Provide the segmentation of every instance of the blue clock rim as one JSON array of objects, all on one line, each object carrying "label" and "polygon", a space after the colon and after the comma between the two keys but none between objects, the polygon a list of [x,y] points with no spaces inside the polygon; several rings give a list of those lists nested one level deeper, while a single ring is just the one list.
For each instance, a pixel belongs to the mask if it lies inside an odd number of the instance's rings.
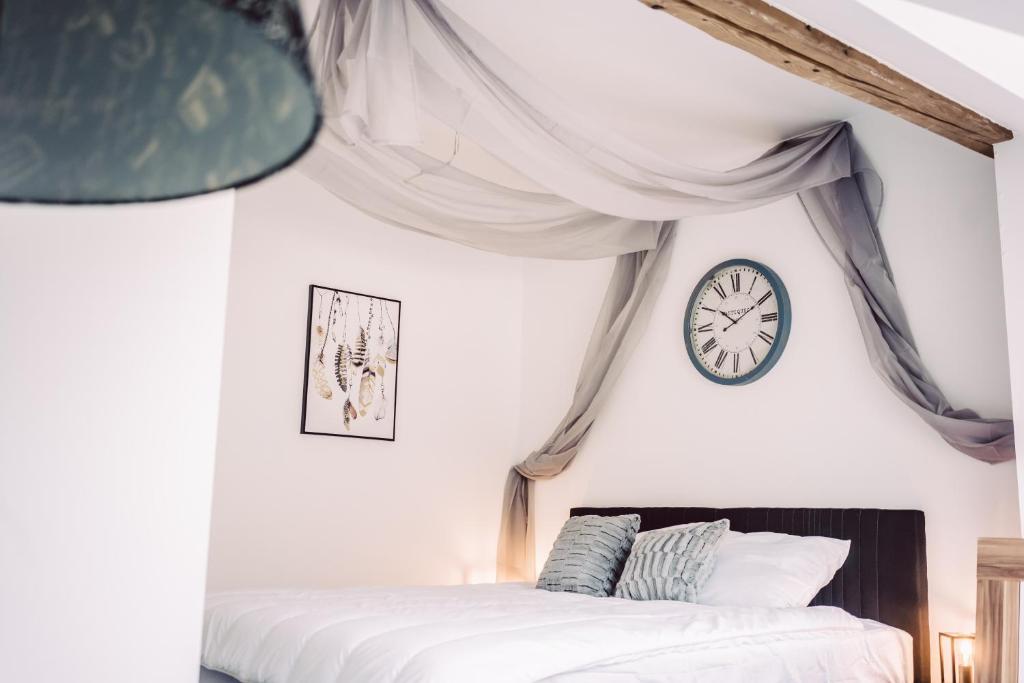
[{"label": "blue clock rim", "polygon": [[[760,262],[743,258],[737,258],[724,261],[712,267],[701,277],[690,296],[685,312],[684,325],[684,343],[689,359],[697,371],[707,379],[717,384],[729,386],[739,386],[749,384],[761,378],[771,370],[779,359],[788,341],[791,325],[791,311],[788,293],[781,279],[774,270]],[[779,302],[779,320],[777,338],[767,356],[753,372],[742,377],[732,378],[725,378],[715,375],[704,368],[697,357],[690,340],[691,330],[691,314],[698,295],[714,274],[723,269],[735,266],[745,266],[754,268],[763,274],[777,295]]]}]

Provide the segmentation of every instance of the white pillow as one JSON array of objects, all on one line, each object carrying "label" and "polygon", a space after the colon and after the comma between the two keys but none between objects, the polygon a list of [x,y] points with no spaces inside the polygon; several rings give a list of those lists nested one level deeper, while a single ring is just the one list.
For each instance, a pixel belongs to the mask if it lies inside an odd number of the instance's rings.
[{"label": "white pillow", "polygon": [[828,584],[847,558],[851,541],[822,537],[803,537],[769,532],[743,533],[728,531],[719,543],[713,572],[697,596],[697,604],[724,606],[806,607],[822,587]]}]

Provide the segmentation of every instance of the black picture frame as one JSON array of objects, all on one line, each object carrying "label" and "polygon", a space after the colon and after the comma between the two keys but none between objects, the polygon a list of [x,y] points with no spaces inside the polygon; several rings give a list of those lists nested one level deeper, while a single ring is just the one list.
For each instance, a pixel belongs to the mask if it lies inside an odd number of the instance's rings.
[{"label": "black picture frame", "polygon": [[[316,284],[310,284],[308,290],[307,322],[305,328],[306,337],[303,367],[304,367],[302,398],[302,407],[300,423],[300,434],[322,436],[350,438],[392,442],[396,441],[397,427],[397,411],[399,395],[399,378],[398,373],[401,360],[400,340],[401,328],[401,301],[396,299],[347,290]],[[379,300],[394,303],[398,306],[397,321],[395,325],[396,356],[395,369],[395,386],[392,410],[392,428],[390,437],[311,431],[306,429],[310,373],[310,367],[314,297],[317,289],[325,291]]]}]

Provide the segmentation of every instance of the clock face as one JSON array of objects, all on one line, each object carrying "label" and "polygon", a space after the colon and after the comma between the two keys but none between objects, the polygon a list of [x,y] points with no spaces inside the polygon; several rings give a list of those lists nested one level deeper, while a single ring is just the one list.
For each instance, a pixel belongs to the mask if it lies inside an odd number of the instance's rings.
[{"label": "clock face", "polygon": [[690,299],[685,328],[688,354],[696,367],[706,378],[721,384],[743,384],[751,382],[766,374],[778,359],[787,341],[790,325],[790,311],[788,295],[782,282],[771,269],[754,261],[735,259],[720,264],[707,273],[697,285]]}]

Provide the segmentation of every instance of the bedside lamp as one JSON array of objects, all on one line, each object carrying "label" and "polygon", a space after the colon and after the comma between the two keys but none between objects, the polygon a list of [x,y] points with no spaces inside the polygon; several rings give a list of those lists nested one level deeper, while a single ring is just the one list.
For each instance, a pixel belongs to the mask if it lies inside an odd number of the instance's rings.
[{"label": "bedside lamp", "polygon": [[940,632],[939,637],[940,683],[974,683],[974,634],[945,632]]}]

